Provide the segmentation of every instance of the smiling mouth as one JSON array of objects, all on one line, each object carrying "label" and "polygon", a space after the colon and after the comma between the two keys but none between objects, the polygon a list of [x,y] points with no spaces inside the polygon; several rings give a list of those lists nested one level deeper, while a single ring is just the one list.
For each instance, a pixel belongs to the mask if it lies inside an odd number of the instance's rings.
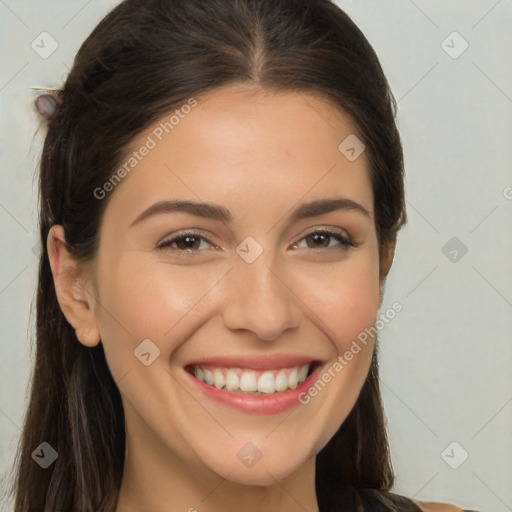
[{"label": "smiling mouth", "polygon": [[307,364],[278,369],[258,370],[236,367],[222,367],[210,365],[191,365],[184,369],[200,381],[220,391],[251,395],[274,395],[295,389],[310,376],[313,371],[321,364],[317,361],[313,361]]}]

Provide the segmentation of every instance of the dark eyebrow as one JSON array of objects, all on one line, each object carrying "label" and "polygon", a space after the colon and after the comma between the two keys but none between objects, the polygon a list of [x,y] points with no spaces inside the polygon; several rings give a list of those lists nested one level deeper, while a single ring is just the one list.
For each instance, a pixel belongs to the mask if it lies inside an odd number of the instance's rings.
[{"label": "dark eyebrow", "polygon": [[[209,203],[198,202],[185,200],[179,200],[175,201],[162,201],[154,204],[139,215],[132,223],[130,227],[154,215],[161,214],[166,214],[174,212],[184,212],[210,219],[226,222],[231,222],[234,218],[229,210],[221,206]],[[358,203],[348,198],[335,198],[318,200],[302,205],[294,211],[290,221],[295,221],[328,213],[338,210],[355,211],[361,213],[370,219],[371,216],[367,209]]]},{"label": "dark eyebrow", "polygon": [[186,212],[198,216],[220,221],[227,222],[232,221],[232,214],[228,209],[214,204],[181,200],[177,200],[175,201],[162,201],[154,204],[143,212],[132,222],[131,227],[151,216],[158,214],[165,214],[175,212]]},{"label": "dark eyebrow", "polygon": [[339,210],[354,211],[361,213],[366,217],[371,218],[371,216],[367,209],[360,204],[348,198],[334,198],[332,199],[326,199],[314,201],[300,206],[293,214],[292,221],[299,220],[324,214]]}]

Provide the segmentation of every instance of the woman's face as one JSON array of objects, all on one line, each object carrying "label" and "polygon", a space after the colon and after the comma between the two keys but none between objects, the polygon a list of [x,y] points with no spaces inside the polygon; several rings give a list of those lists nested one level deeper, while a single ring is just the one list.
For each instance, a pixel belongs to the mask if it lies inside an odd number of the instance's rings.
[{"label": "woman's face", "polygon": [[[360,333],[374,324],[380,304],[379,257],[368,163],[364,152],[354,160],[339,144],[356,131],[348,119],[330,103],[306,93],[273,93],[230,87],[216,91],[159,120],[132,142],[137,162],[115,188],[103,218],[94,270],[95,294],[94,313],[109,367],[123,399],[128,435],[128,448],[143,442],[147,456],[176,459],[198,473],[211,471],[237,482],[264,485],[295,472],[325,446],[353,407],[366,377],[375,341],[371,338],[349,362],[345,356]],[[142,215],[155,203],[180,201],[197,205],[161,209],[150,215]],[[304,209],[304,204],[339,199],[338,207]],[[294,390],[295,371],[304,379],[308,361],[316,372]],[[212,385],[199,381],[192,366],[201,369],[197,376],[213,380]],[[259,385],[261,394],[248,391]],[[318,380],[316,392],[307,393]]]}]

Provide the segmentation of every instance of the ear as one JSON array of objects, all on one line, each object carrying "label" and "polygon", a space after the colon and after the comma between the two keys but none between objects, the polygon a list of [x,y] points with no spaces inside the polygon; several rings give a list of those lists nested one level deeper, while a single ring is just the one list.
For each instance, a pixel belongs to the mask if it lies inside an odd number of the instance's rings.
[{"label": "ear", "polygon": [[78,340],[87,347],[95,347],[101,340],[93,306],[95,300],[92,294],[85,289],[86,281],[85,276],[81,275],[78,263],[69,252],[63,227],[59,225],[53,225],[49,232],[47,240],[47,247],[57,298],[61,309],[67,320],[75,330]]},{"label": "ear", "polygon": [[385,244],[382,249],[382,253],[380,255],[380,279],[385,280],[390,270],[394,257],[396,245],[396,237],[395,239]]},{"label": "ear", "polygon": [[382,305],[383,299],[386,280],[388,274],[391,268],[394,257],[396,245],[396,238],[382,246],[380,256],[380,306]]}]

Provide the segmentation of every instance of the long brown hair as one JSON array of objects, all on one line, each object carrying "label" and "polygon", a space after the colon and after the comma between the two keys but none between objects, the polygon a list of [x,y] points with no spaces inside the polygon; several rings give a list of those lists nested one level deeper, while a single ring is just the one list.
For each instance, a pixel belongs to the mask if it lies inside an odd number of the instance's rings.
[{"label": "long brown hair", "polygon": [[[49,229],[57,223],[64,227],[68,248],[80,263],[89,261],[96,254],[101,219],[109,197],[99,202],[92,193],[112,176],[132,139],[165,113],[222,85],[255,83],[268,90],[318,93],[350,115],[366,148],[373,191],[376,229],[381,250],[393,242],[406,219],[403,178],[403,158],[400,138],[395,122],[396,104],[373,48],[349,17],[330,0],[124,0],[98,24],[80,48],[64,85],[57,93],[58,109],[48,122],[40,166],[39,222],[42,247],[37,295],[36,352],[28,407],[15,463],[16,474],[12,486],[16,511],[47,511],[114,512],[122,478],[125,453],[124,415],[120,394],[108,368],[101,343],[92,349],[80,344],[58,305],[46,245]],[[336,485],[346,481],[357,488],[391,489],[393,478],[378,379],[377,350],[375,350],[368,376],[353,410],[333,438],[317,456],[317,476]],[[49,443],[59,454],[54,463],[45,470],[33,461],[31,454],[43,442]]]}]

